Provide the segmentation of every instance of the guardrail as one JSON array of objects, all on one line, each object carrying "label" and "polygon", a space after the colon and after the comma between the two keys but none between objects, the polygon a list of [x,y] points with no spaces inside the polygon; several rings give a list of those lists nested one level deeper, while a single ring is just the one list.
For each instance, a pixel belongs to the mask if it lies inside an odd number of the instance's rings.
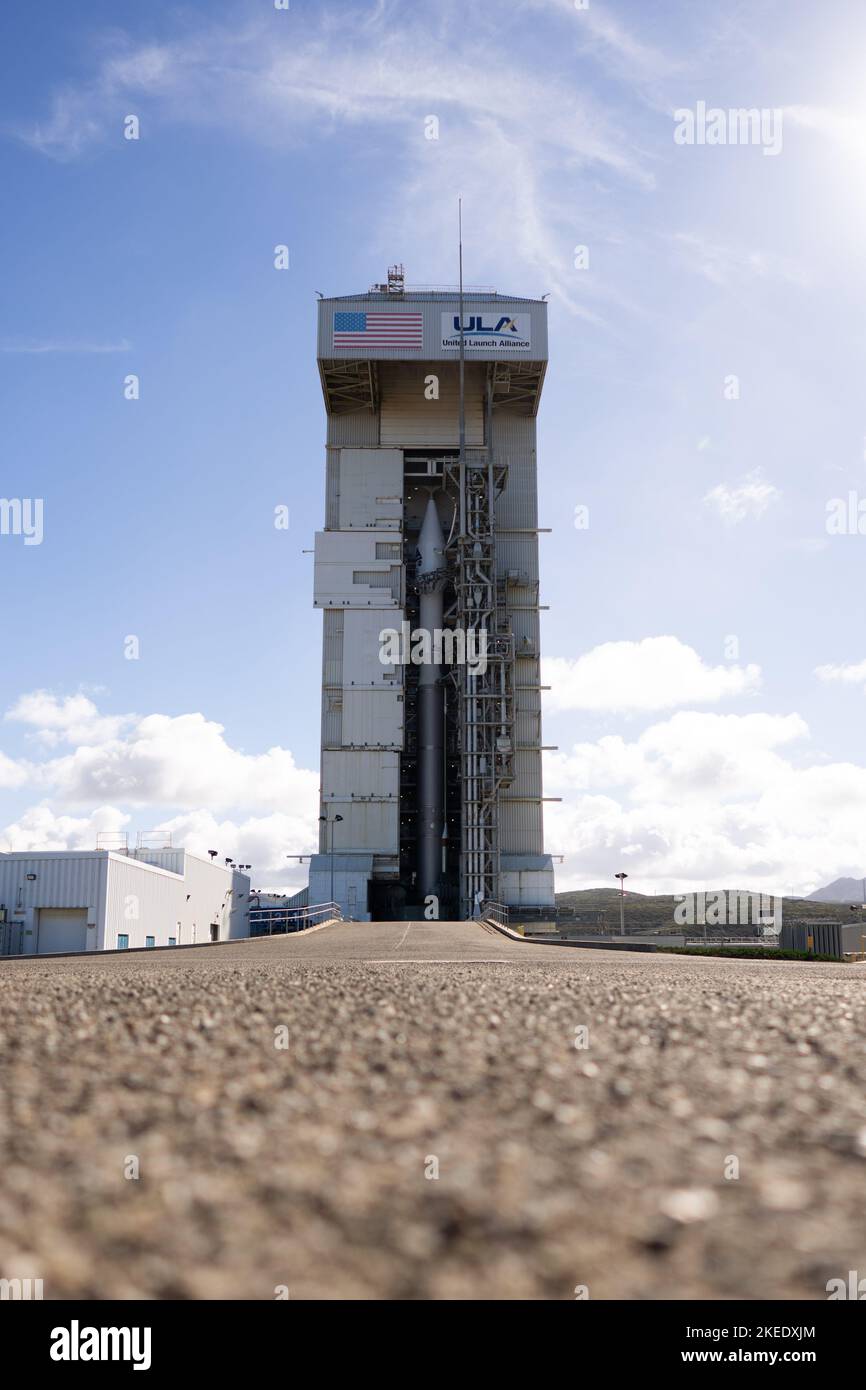
[{"label": "guardrail", "polygon": [[251,908],[249,913],[250,935],[258,937],[297,932],[326,921],[334,920],[343,921],[341,906],[334,902],[295,908],[280,907]]},{"label": "guardrail", "polygon": [[485,902],[482,906],[478,915],[478,921],[487,921],[500,926],[507,927],[509,923],[509,908],[504,904],[493,902]]}]

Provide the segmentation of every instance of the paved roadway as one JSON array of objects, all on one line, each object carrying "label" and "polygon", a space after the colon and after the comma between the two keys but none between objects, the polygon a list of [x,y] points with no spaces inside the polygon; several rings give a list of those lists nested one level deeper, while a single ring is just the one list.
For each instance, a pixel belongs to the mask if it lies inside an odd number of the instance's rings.
[{"label": "paved roadway", "polygon": [[293,1298],[573,1298],[579,1285],[593,1298],[824,1298],[828,1279],[866,1272],[866,967],[638,955],[511,942],[474,924],[334,925],[303,936],[184,950],[0,963],[0,1276],[43,1278],[46,1297],[271,1298],[282,1285]]}]

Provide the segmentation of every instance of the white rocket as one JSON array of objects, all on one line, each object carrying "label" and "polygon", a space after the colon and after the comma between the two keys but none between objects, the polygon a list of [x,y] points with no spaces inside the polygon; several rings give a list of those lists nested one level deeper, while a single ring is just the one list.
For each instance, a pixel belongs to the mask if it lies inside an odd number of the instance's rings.
[{"label": "white rocket", "polygon": [[[441,665],[422,663],[419,672],[418,771],[418,887],[422,898],[440,892],[444,811],[444,693],[441,683]],[[433,654],[435,633],[442,630],[445,577],[444,538],[435,501],[431,495],[427,505],[418,541],[418,560],[416,572],[420,594],[420,627],[429,634],[429,652]]]}]

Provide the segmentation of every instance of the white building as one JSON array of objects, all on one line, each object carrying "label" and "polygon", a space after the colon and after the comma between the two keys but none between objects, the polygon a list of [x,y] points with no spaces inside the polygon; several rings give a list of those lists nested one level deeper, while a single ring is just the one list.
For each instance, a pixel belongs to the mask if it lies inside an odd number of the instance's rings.
[{"label": "white building", "polygon": [[192,855],[183,849],[139,850],[127,851],[80,851],[0,853],[0,955],[11,955],[197,944],[249,936],[249,878],[244,874]]}]

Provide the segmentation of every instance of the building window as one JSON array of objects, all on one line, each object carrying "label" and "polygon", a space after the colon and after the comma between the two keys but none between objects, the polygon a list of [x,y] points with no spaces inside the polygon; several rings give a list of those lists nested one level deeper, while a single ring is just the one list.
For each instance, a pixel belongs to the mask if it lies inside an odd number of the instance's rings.
[{"label": "building window", "polygon": [[118,934],[117,943],[117,949],[127,949],[129,945],[129,938],[128,934]]},{"label": "building window", "polygon": [[155,936],[147,935],[145,940],[145,944],[146,948],[151,948],[155,947]]},{"label": "building window", "polygon": [[168,944],[171,948],[171,946],[176,946],[177,942],[176,937],[168,937]]}]

